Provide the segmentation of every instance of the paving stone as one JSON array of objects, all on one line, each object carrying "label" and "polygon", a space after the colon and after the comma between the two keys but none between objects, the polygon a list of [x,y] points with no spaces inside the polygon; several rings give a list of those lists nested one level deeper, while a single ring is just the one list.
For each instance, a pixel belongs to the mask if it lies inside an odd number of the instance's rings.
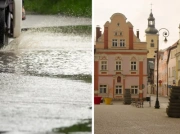
[{"label": "paving stone", "polygon": [[159,97],[160,109],[155,109],[154,107],[156,99],[156,96],[151,96],[151,107],[149,107],[149,102],[144,101],[144,107],[142,108],[138,108],[134,106],[130,105],[125,105],[124,106],[123,101],[115,101],[114,100],[113,105],[107,105],[103,104],[97,105],[94,106],[94,134],[179,134],[180,132],[180,128],[179,126],[180,122],[180,118],[171,118],[167,116],[166,111],[167,106],[169,101],[167,97]]}]

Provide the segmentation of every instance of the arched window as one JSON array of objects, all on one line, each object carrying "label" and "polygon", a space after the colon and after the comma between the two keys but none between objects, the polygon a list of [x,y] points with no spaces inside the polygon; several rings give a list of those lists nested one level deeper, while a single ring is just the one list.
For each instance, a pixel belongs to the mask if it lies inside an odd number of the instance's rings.
[{"label": "arched window", "polygon": [[117,82],[121,82],[121,77],[119,75],[117,78]]}]

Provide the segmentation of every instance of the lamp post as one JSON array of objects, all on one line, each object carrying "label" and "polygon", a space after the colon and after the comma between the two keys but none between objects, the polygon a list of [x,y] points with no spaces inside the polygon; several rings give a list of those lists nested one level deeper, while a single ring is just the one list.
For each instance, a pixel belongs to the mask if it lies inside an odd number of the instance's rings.
[{"label": "lamp post", "polygon": [[[156,56],[157,60],[157,91],[156,95],[157,95],[156,97],[155,108],[158,109],[160,108],[158,97],[158,63],[159,64],[158,60],[159,54],[158,55],[159,47],[159,39],[158,37],[157,48],[157,58]],[[165,38],[169,36],[169,31],[165,28],[161,28],[160,30],[159,28],[158,35],[160,31],[163,30],[164,30],[163,35],[165,37],[164,42],[167,42],[167,38]]]}]

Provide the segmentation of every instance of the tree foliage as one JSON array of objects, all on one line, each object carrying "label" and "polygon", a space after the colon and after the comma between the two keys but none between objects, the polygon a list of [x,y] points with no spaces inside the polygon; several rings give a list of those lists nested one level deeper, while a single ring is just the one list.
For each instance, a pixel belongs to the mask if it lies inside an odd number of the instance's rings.
[{"label": "tree foliage", "polygon": [[28,11],[35,12],[43,14],[55,14],[60,13],[58,14],[63,14],[71,16],[78,16],[91,17],[92,15],[92,0],[25,0],[25,5],[24,5],[26,10]]}]

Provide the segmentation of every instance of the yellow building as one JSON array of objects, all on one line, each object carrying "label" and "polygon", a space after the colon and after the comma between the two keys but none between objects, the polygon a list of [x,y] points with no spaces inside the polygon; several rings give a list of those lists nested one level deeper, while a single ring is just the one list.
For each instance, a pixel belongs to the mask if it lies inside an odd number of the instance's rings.
[{"label": "yellow building", "polygon": [[154,60],[154,55],[155,53],[153,52],[157,50],[158,40],[159,35],[158,34],[157,35],[158,31],[155,27],[155,18],[153,16],[152,12],[151,12],[148,19],[148,27],[145,31],[146,35],[147,49],[149,52],[147,55],[147,58],[153,58]]},{"label": "yellow building", "polygon": [[147,57],[147,67],[148,83],[148,93],[153,93],[154,89],[153,90],[154,84],[155,83],[157,82],[155,81],[154,80],[154,71],[155,67],[154,69],[155,61],[154,57],[155,55],[155,51],[157,50],[158,44],[158,37],[159,39],[158,31],[155,27],[155,18],[153,17],[152,10],[151,12],[148,19],[148,26],[146,30],[145,29],[146,36],[147,48],[148,52]]}]

